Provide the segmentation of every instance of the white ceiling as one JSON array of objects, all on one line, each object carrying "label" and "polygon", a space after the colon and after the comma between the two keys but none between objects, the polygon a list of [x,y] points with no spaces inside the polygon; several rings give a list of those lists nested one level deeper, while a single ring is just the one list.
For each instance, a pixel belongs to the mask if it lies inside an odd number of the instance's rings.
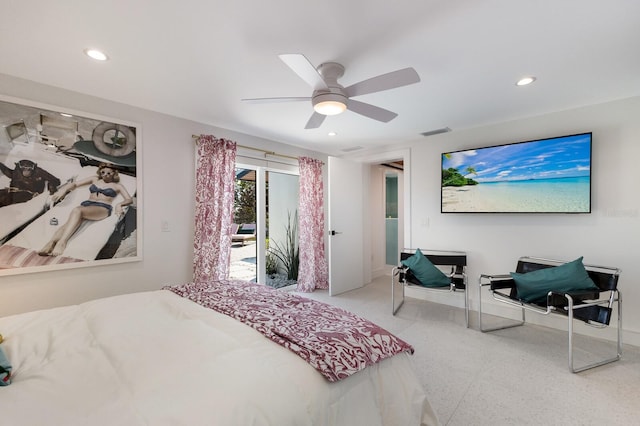
[{"label": "white ceiling", "polygon": [[[42,0],[2,0],[0,19],[0,72],[204,123],[336,155],[356,146],[368,148],[423,139],[420,133],[448,126],[453,131],[628,97],[640,95],[640,0],[329,0],[317,1],[293,0],[125,0],[102,1]],[[310,103],[247,104],[239,100],[245,98],[311,95],[311,88],[277,57],[282,53],[302,53],[315,65],[334,60],[347,68],[340,83],[346,86],[367,78],[406,67],[414,67],[422,79],[418,84],[356,98],[400,114],[386,125],[350,112],[327,118],[319,129],[303,129],[313,110]],[[96,63],[82,54],[86,47],[102,48],[111,58],[107,63]],[[516,79],[531,74],[539,79],[528,87],[515,87]],[[329,138],[328,131],[337,131],[337,136]]]}]

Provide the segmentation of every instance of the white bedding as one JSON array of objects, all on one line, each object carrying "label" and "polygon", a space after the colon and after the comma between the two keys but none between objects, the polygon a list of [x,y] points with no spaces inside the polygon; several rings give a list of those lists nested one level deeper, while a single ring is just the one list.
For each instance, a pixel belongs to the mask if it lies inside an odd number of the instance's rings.
[{"label": "white bedding", "polygon": [[252,328],[165,290],[159,290],[96,300],[78,305],[0,318],[0,331],[6,339],[2,346],[13,367],[13,384],[0,388],[0,423],[10,425],[272,425],[343,425],[356,426],[437,424],[437,419],[413,370],[409,354],[403,353],[383,361],[336,383],[331,383],[300,357],[266,338]]}]

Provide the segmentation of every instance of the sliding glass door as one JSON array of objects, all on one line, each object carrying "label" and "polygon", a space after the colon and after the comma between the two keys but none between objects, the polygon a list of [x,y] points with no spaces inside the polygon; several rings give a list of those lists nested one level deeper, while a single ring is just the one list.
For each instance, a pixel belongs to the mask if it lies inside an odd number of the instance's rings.
[{"label": "sliding glass door", "polygon": [[282,170],[272,167],[238,163],[236,169],[236,180],[234,212],[234,224],[239,226],[232,239],[230,278],[261,283],[277,287],[294,284],[297,278],[298,254],[297,212],[299,183],[296,167]]},{"label": "sliding glass door", "polygon": [[233,227],[230,272],[230,278],[245,281],[256,281],[257,275],[257,193],[256,170],[241,167],[237,167],[236,172],[234,202],[234,223]]},{"label": "sliding glass door", "polygon": [[271,171],[267,171],[266,212],[267,236],[267,249],[265,255],[265,283],[276,288],[297,284],[299,258],[298,251],[298,210],[299,176],[292,174]]}]

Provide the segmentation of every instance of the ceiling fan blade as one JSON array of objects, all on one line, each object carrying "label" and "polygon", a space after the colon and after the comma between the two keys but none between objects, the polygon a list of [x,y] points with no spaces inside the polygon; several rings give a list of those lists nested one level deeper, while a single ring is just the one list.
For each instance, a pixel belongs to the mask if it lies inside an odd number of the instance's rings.
[{"label": "ceiling fan blade", "polygon": [[356,96],[383,91],[408,85],[416,83],[420,81],[420,78],[416,71],[412,68],[403,69],[377,76],[354,84],[344,89],[348,97]]},{"label": "ceiling fan blade", "polygon": [[304,55],[300,54],[282,54],[278,57],[315,90],[324,89],[328,89],[328,86],[316,69]]},{"label": "ceiling fan blade", "polygon": [[312,129],[320,127],[324,120],[325,120],[326,116],[318,113],[314,112],[311,116],[307,123],[305,127],[305,129]]},{"label": "ceiling fan blade", "polygon": [[242,102],[255,103],[270,103],[289,102],[306,101],[311,102],[311,97],[275,97],[273,98],[249,98],[241,99]]},{"label": "ceiling fan blade", "polygon": [[372,119],[383,122],[388,122],[395,118],[398,114],[382,108],[369,104],[357,101],[352,99],[348,99],[347,104],[348,111],[349,110],[359,114]]}]

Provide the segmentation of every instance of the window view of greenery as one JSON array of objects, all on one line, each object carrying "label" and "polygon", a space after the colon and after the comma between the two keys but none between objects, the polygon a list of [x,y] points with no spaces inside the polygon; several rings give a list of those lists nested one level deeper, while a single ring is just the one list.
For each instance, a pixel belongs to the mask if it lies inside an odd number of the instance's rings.
[{"label": "window view of greenery", "polygon": [[234,223],[240,224],[245,223],[256,223],[256,186],[255,181],[236,179],[234,199]]}]

